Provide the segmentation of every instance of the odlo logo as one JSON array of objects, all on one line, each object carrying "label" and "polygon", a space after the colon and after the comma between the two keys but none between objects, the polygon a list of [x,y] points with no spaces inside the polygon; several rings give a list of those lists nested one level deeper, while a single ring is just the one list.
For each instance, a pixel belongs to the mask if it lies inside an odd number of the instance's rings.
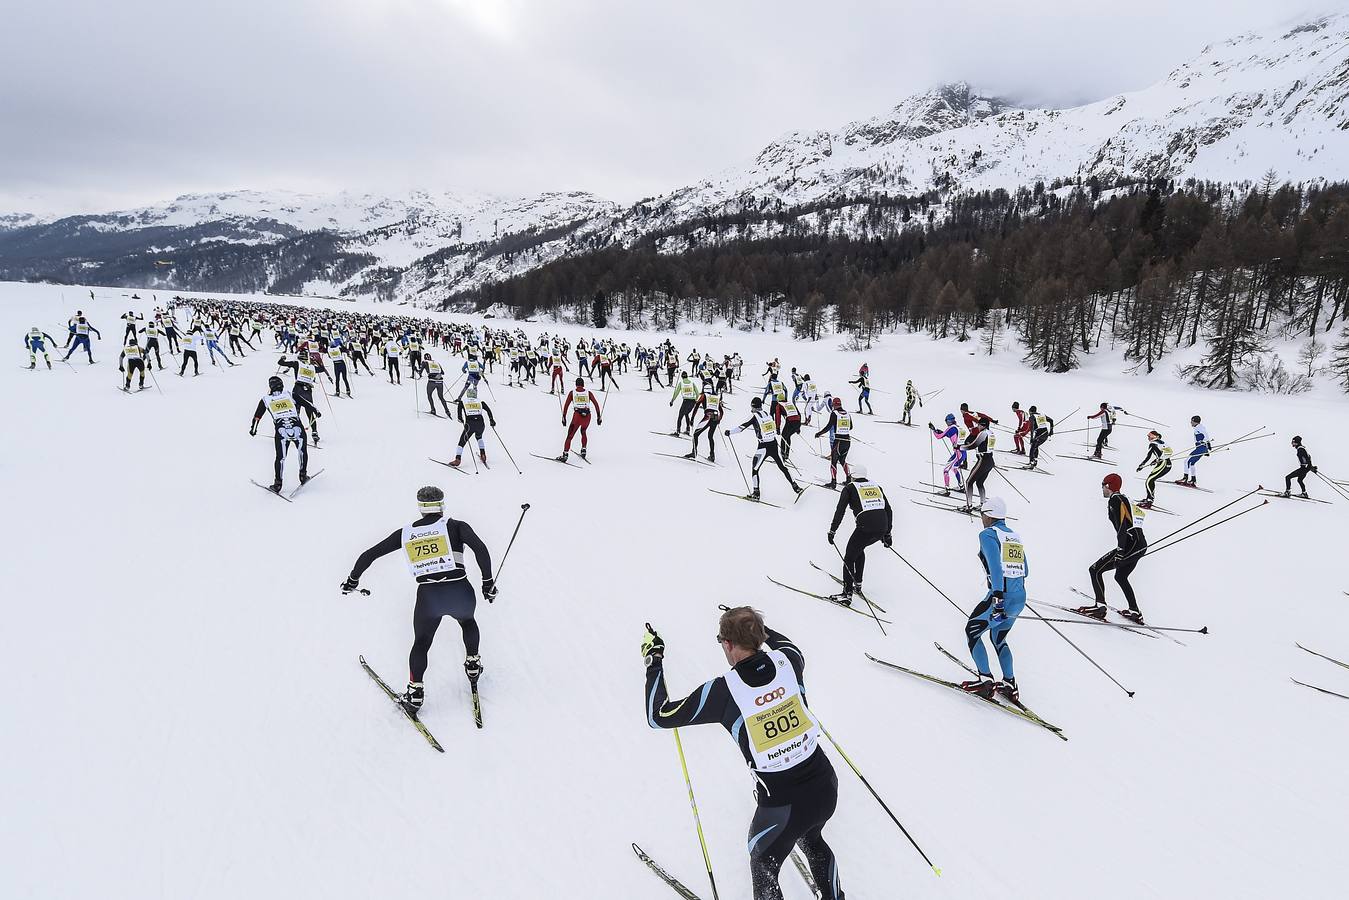
[{"label": "odlo logo", "polygon": [[781,687],[774,691],[756,698],[755,705],[761,707],[778,699],[782,698],[785,694],[785,688]]}]

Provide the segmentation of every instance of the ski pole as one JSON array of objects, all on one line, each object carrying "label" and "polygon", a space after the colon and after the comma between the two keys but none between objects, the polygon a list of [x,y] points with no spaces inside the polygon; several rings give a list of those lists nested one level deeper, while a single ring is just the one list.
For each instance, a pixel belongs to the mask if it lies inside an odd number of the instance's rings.
[{"label": "ski pole", "polygon": [[1259,504],[1216,522],[1163,546],[1155,547],[1149,547],[1143,556],[1150,556],[1161,550],[1168,549],[1186,540],[1213,528],[1231,521],[1245,514],[1268,505],[1268,498]]},{"label": "ski pole", "polygon": [[1001,469],[995,466],[993,470],[1028,504],[1032,503],[1002,472]]},{"label": "ski pole", "polygon": [[953,600],[944,592],[938,587],[919,570],[910,563],[905,557],[892,547],[886,549],[888,549],[917,574],[963,616],[968,618],[968,614]]},{"label": "ski pole", "polygon": [[[883,636],[886,636],[885,629],[880,621],[874,606],[859,587],[858,592],[867,605]],[[846,560],[836,544],[831,543],[831,545],[836,552],[844,566],[845,576],[847,573],[847,565]]]},{"label": "ski pole", "polygon": [[915,849],[932,870],[938,878],[942,875],[941,869],[934,865],[913,837],[861,772],[845,751],[835,740],[821,721],[816,716],[815,720],[826,737],[891,819],[897,826]]},{"label": "ski pole", "polygon": [[521,513],[507,547],[497,568],[495,580],[499,579],[506,560],[517,536],[526,512],[530,509],[531,504],[527,503],[521,503]]},{"label": "ski pole", "polygon": [[516,469],[518,474],[522,474],[522,473],[509,451],[494,424],[492,424],[491,427],[494,434],[501,445],[503,450],[506,454]]},{"label": "ski pole", "polygon": [[330,399],[327,394],[322,382],[322,377],[316,379],[325,398],[326,404],[330,411],[330,415],[333,412]]},{"label": "ski pole", "polygon": [[855,436],[853,436],[853,440],[872,448],[883,454],[888,455],[888,452],[871,443]]},{"label": "ski pole", "polygon": [[1170,426],[1152,419],[1139,415],[1126,412],[1123,414],[1163,428],[1169,428]]},{"label": "ski pole", "polygon": [[146,370],[149,372],[151,379],[159,393],[163,394],[162,389],[159,385],[154,375],[153,367],[150,363],[148,356],[145,361],[146,365]]},{"label": "ski pole", "polygon": [[744,473],[743,466],[739,459],[738,454],[734,446],[733,439],[728,430],[725,436],[727,443],[730,445],[732,457],[736,460],[738,470],[742,476],[742,480],[746,487],[747,491],[751,491],[748,480]]},{"label": "ski pole", "polygon": [[[714,900],[719,900],[711,863],[691,781],[678,729],[673,730],[684,779],[688,790],[689,800],[695,822],[698,837]],[[651,630],[649,623],[646,627]]]},{"label": "ski pole", "polygon": [[1263,487],[1258,485],[1257,489],[1250,491],[1234,500],[1187,524],[1171,532],[1156,540],[1155,544],[1160,545],[1170,538],[1188,529],[1210,517],[1238,503],[1263,489]]},{"label": "ski pole", "polygon": [[1101,626],[1119,629],[1130,629],[1141,628],[1158,631],[1193,633],[1206,635],[1210,633],[1206,626],[1199,628],[1167,627],[1162,626],[1133,624],[1126,625],[1119,623],[1086,619],[1043,618],[1042,621],[1064,624],[1070,624],[1094,626]]},{"label": "ski pole", "polygon": [[1103,674],[1124,691],[1128,697],[1132,698],[1135,693],[1127,688],[1063,633],[1051,622],[1027,603],[1025,609],[1030,611],[1038,619],[1044,623]]},{"label": "ski pole", "polygon": [[1318,471],[1314,473],[1330,488],[1334,493],[1342,498],[1349,499],[1349,492],[1347,492],[1342,484],[1324,475]]}]

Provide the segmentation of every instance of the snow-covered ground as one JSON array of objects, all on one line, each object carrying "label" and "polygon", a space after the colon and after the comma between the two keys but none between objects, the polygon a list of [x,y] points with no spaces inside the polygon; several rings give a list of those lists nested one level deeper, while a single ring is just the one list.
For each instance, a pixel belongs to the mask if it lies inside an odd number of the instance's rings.
[{"label": "snow-covered ground", "polygon": [[[962,652],[962,618],[893,556],[873,548],[865,585],[896,623],[886,638],[866,619],[769,585],[766,574],[818,591],[833,584],[807,564],[837,565],[825,538],[835,495],[816,488],[782,511],[708,493],[743,489],[729,452],[717,470],[652,454],[682,446],[664,436],[675,413],[629,374],[591,434],[592,466],[576,470],[529,456],[561,449],[555,398],[496,385],[489,399],[523,476],[490,444],[492,470],[461,476],[426,460],[451,453],[457,428],[414,412],[422,386],[353,377],[354,397],[323,408],[322,475],[289,505],[248,484],[270,475],[271,443],[246,432],[275,357],[269,346],[232,371],[204,366],[200,379],[156,371],[162,393],[116,394],[119,314],[154,307],[115,291],[0,284],[0,323],[14,341],[14,364],[0,371],[7,416],[0,490],[6,500],[3,651],[9,672],[0,781],[0,896],[8,898],[664,898],[674,895],[631,857],[634,840],[705,898],[709,895],[671,735],[645,727],[639,639],[648,620],[666,637],[671,690],[689,690],[727,668],[713,639],[718,603],[752,603],[805,650],[811,706],[945,874],[935,878],[839,758],[841,804],[828,830],[849,897],[1162,898],[1337,896],[1349,704],[1289,683],[1290,675],[1349,694],[1349,673],[1296,650],[1294,642],[1349,660],[1343,613],[1338,507],[1282,500],[1144,561],[1133,578],[1151,623],[1210,627],[1210,636],[1180,635],[1186,646],[1087,625],[1059,626],[1137,695],[1131,700],[1043,625],[1025,618],[1011,634],[1024,698],[1070,741],[865,660],[864,651],[949,678],[961,675],[931,644]],[[1341,398],[1328,390],[1295,399],[1198,392],[1167,375],[1128,377],[1106,356],[1068,377],[1027,371],[1011,353],[990,359],[918,336],[892,336],[863,356],[776,333],[678,339],[682,351],[742,352],[751,384],[774,355],[839,391],[865,358],[879,391],[855,449],[896,505],[895,547],[966,609],[984,593],[972,523],[907,501],[931,470],[925,433],[877,422],[898,417],[904,379],[943,393],[917,415],[936,421],[963,401],[1004,418],[1013,399],[1059,415],[1106,400],[1165,423],[1172,446],[1187,447],[1187,417],[1201,413],[1218,443],[1264,424],[1278,434],[1203,461],[1200,494],[1165,484],[1146,530],[1156,538],[1294,467],[1287,438],[1298,432],[1330,475],[1348,435]],[[385,557],[363,579],[369,598],[337,592],[357,553],[415,516],[414,491],[431,482],[447,490],[449,514],[471,522],[499,560],[523,502],[532,504],[492,605],[481,605],[484,731],[471,724],[458,630],[447,622],[433,647],[424,718],[448,752],[432,753],[356,665],[361,652],[396,687],[404,678],[413,590],[401,564]],[[1089,563],[1113,544],[1098,487],[1105,466],[1063,458],[1045,462],[1053,477],[1008,471],[1028,502],[997,481],[1028,547],[1031,597],[1072,604]],[[749,897],[745,844],[751,782],[727,734],[703,727],[682,735],[722,897]],[[18,342],[33,324],[57,336],[78,305],[102,331],[95,364],[29,372]],[[1131,490],[1144,431],[1120,428],[1114,442]],[[764,472],[765,500],[790,499],[778,474]],[[828,472],[800,443],[795,457],[816,478]],[[787,866],[786,896],[805,900],[805,887]],[[333,301],[305,301],[347,310],[406,311]],[[1074,453],[1065,434],[1047,450]]]}]

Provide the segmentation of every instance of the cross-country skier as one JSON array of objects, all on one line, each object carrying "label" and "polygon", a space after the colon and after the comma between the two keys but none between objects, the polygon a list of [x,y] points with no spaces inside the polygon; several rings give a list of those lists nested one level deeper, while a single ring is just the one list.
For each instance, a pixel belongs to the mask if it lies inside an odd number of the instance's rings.
[{"label": "cross-country skier", "polygon": [[739,426],[724,431],[724,435],[728,437],[752,427],[758,439],[758,445],[752,464],[752,493],[744,498],[756,501],[760,500],[760,484],[759,471],[765,460],[771,458],[787,480],[795,493],[800,494],[804,489],[797,484],[786,467],[780,455],[777,437],[777,429],[772,417],[763,410],[762,398],[754,396],[751,400],[751,417]]},{"label": "cross-country skier", "polygon": [[865,402],[868,416],[874,414],[869,399],[871,391],[868,371],[864,365],[865,371],[859,370],[859,375],[857,379],[851,380],[847,383],[857,385],[859,390],[858,405],[857,413],[862,413],[862,406]]},{"label": "cross-country skier", "polygon": [[[980,559],[986,573],[988,588],[986,596],[970,614],[965,630],[967,642],[980,678],[960,683],[963,690],[991,700],[997,692],[1015,702],[1019,702],[1019,691],[1015,678],[1012,653],[1006,638],[1026,603],[1025,579],[1028,574],[1028,562],[1020,536],[1006,524],[1006,504],[1000,497],[992,497],[982,505],[981,516],[984,527],[979,535]],[[1003,680],[994,682],[987,653],[981,639],[986,631],[998,659]]]},{"label": "cross-country skier", "polygon": [[965,451],[961,446],[959,428],[954,414],[947,414],[945,419],[946,429],[939,430],[930,422],[926,423],[934,439],[948,441],[952,452],[943,468],[943,488],[941,492],[943,496],[950,495],[950,477],[954,472],[957,490],[964,490],[962,470],[964,467]]},{"label": "cross-country skier", "polygon": [[965,512],[973,511],[973,493],[977,487],[981,505],[986,499],[985,482],[989,475],[996,468],[994,451],[996,441],[991,429],[990,419],[986,415],[980,414],[974,425],[960,448],[965,454],[974,449],[976,456],[976,462],[965,483]]},{"label": "cross-country skier", "polygon": [[1088,568],[1095,600],[1094,605],[1077,608],[1077,612],[1104,621],[1107,612],[1103,574],[1113,569],[1115,579],[1127,600],[1129,609],[1120,611],[1122,616],[1141,625],[1143,619],[1137,605],[1134,591],[1128,578],[1147,550],[1147,542],[1141,526],[1141,520],[1135,518],[1135,511],[1128,497],[1121,492],[1122,479],[1116,472],[1104,476],[1101,488],[1102,496],[1108,499],[1107,517],[1116,533],[1117,546],[1103,555]]},{"label": "cross-country skier", "polygon": [[1291,482],[1296,477],[1301,491],[1299,497],[1309,499],[1304,480],[1307,474],[1318,472],[1318,468],[1313,464],[1311,456],[1304,446],[1300,436],[1294,436],[1290,442],[1296,453],[1299,467],[1285,476],[1285,488],[1282,497],[1291,497]]},{"label": "cross-country skier", "polygon": [[694,408],[703,410],[703,418],[692,438],[692,449],[684,458],[696,459],[699,437],[706,431],[709,451],[708,456],[709,461],[715,462],[715,432],[723,417],[723,407],[721,395],[710,382],[704,382],[703,389]]},{"label": "cross-country skier", "polygon": [[184,376],[188,361],[192,363],[194,370],[194,376],[200,375],[199,371],[197,347],[197,338],[195,330],[184,333],[181,342],[182,361],[179,373],[180,377]]},{"label": "cross-country skier", "polygon": [[484,439],[484,412],[490,422],[491,426],[495,428],[495,418],[490,406],[483,400],[478,397],[477,385],[465,385],[456,400],[457,406],[457,418],[464,426],[458,441],[455,458],[449,465],[456,467],[460,466],[465,445],[471,436],[476,438],[479,458],[482,463],[487,464]]},{"label": "cross-country skier", "polygon": [[839,601],[850,606],[853,592],[861,590],[865,563],[865,548],[880,540],[887,549],[892,544],[893,510],[881,487],[869,480],[866,467],[861,464],[854,464],[848,476],[848,481],[841,490],[827,536],[828,543],[834,544],[836,532],[842,520],[845,510],[851,509],[854,515],[854,530],[848,541],[843,557],[843,588]]},{"label": "cross-country skier", "polygon": [[1195,469],[1199,460],[1211,452],[1211,444],[1207,428],[1202,424],[1200,416],[1196,415],[1191,417],[1190,423],[1193,430],[1194,444],[1184,463],[1182,478],[1175,483],[1192,487],[1197,487],[1197,480],[1195,476]]},{"label": "cross-country skier", "polygon": [[33,326],[24,338],[24,346],[28,350],[30,357],[29,369],[36,369],[36,354],[41,352],[48,369],[52,368],[50,357],[45,342],[50,342],[54,347],[55,339],[37,326]]},{"label": "cross-country skier", "polygon": [[668,405],[672,407],[676,399],[680,399],[680,407],[678,413],[676,427],[676,435],[684,434],[686,428],[688,433],[693,433],[693,414],[696,406],[698,394],[697,389],[687,370],[680,372],[680,379],[675,385]]},{"label": "cross-country skier", "polygon": [[907,380],[905,391],[905,404],[901,420],[901,424],[912,425],[911,414],[915,401],[921,409],[923,405],[921,394],[915,389],[912,380]]},{"label": "cross-country skier", "polygon": [[1028,418],[1032,425],[1031,442],[1027,468],[1037,468],[1038,460],[1040,449],[1054,433],[1054,421],[1051,417],[1038,413],[1036,405],[1031,405],[1028,411]]},{"label": "cross-country skier", "polygon": [[427,373],[426,392],[431,415],[436,416],[435,397],[439,397],[443,409],[447,418],[451,415],[444,395],[444,370],[442,365],[433,358],[428,351],[424,356],[424,362]]},{"label": "cross-country skier", "polygon": [[1151,509],[1154,503],[1156,482],[1172,470],[1172,449],[1167,445],[1158,431],[1152,429],[1148,434],[1149,445],[1144,458],[1136,468],[1136,472],[1140,472],[1146,467],[1151,466],[1145,478],[1146,498],[1137,505],[1144,509]]},{"label": "cross-country skier", "polygon": [[584,380],[578,377],[575,382],[575,389],[568,393],[562,409],[562,424],[568,425],[566,417],[568,408],[572,409],[572,419],[567,432],[563,451],[558,459],[563,462],[567,461],[573,437],[579,429],[581,445],[580,456],[585,459],[587,453],[588,437],[587,433],[590,420],[591,410],[595,409],[597,426],[602,425],[602,411],[598,401],[593,393],[585,388]]},{"label": "cross-country skier", "polygon": [[90,332],[101,341],[101,333],[82,315],[77,315],[76,319],[69,325],[70,333],[73,337],[73,343],[71,343],[63,361],[68,360],[71,355],[82,347],[86,350],[89,364],[93,365],[92,352],[89,338]]},{"label": "cross-country skier", "polygon": [[256,435],[258,423],[266,412],[271,415],[274,427],[274,481],[270,488],[273,492],[280,493],[283,483],[283,463],[291,445],[296,446],[299,463],[299,481],[301,485],[307,482],[308,442],[300,415],[301,408],[307,410],[312,418],[322,417],[308,400],[293,393],[285,393],[283,380],[278,376],[271,376],[268,380],[268,395],[259,399],[250,428],[250,435]]},{"label": "cross-country skier", "polygon": [[821,834],[837,807],[837,775],[820,745],[821,730],[805,702],[803,653],[786,637],[766,627],[760,614],[746,606],[725,611],[720,619],[717,638],[731,670],[705,683],[682,701],[670,702],[663,669],[664,640],[648,626],[641,646],[646,668],[645,710],[649,726],[669,729],[701,724],[721,724],[735,740],[754,777],[756,810],[747,833],[754,900],[782,900],[779,871],[794,848],[799,847],[825,900],[844,900],[835,855]]},{"label": "cross-country skier", "polygon": [[830,454],[829,458],[831,478],[830,482],[825,486],[831,489],[837,487],[837,469],[840,464],[844,468],[845,479],[849,477],[849,466],[847,459],[851,445],[851,414],[844,410],[842,398],[832,398],[829,417],[822,428],[814,435],[817,439],[828,433],[830,444]]},{"label": "cross-country skier", "polygon": [[1127,415],[1127,411],[1121,407],[1111,405],[1107,402],[1102,402],[1099,407],[1098,412],[1087,416],[1089,420],[1101,419],[1100,425],[1092,458],[1098,459],[1102,458],[1103,449],[1108,446],[1108,439],[1113,430],[1115,422],[1115,413],[1120,412]]},{"label": "cross-country skier", "polygon": [[1017,423],[1013,433],[1014,447],[1013,452],[1020,455],[1026,455],[1025,440],[1032,430],[1033,423],[1030,417],[1020,407],[1019,402],[1015,401],[1012,404],[1012,410],[1016,417]]},{"label": "cross-country skier", "polygon": [[340,589],[345,594],[357,589],[360,577],[375,560],[400,550],[404,551],[409,572],[417,582],[416,599],[413,614],[414,641],[409,656],[409,677],[407,689],[401,699],[405,708],[414,715],[422,707],[425,696],[423,679],[428,663],[428,654],[443,617],[452,617],[460,624],[466,654],[464,668],[470,683],[475,685],[483,670],[479,653],[480,629],[474,618],[477,598],[468,581],[463,559],[465,546],[472,550],[482,577],[483,596],[491,603],[497,595],[488,548],[467,523],[444,516],[444,493],[439,487],[425,486],[417,491],[418,519],[394,532],[361,554]]},{"label": "cross-country skier", "polygon": [[145,389],[146,360],[133,332],[118,357],[118,371],[125,371],[125,382],[122,388],[123,391],[129,391],[133,373],[139,372],[139,389]]}]

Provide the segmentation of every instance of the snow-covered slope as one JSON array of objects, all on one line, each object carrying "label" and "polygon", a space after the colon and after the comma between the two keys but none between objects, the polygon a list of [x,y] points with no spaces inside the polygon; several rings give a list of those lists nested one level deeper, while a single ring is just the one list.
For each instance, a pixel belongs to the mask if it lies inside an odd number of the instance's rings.
[{"label": "snow-covered slope", "polygon": [[[1025,701],[1066,730],[1068,742],[967,699],[868,663],[864,651],[951,678],[961,673],[931,647],[936,640],[961,656],[963,619],[902,563],[878,547],[870,551],[865,584],[895,622],[884,637],[869,620],[771,586],[764,575],[821,591],[833,583],[808,565],[838,566],[825,538],[835,496],[817,488],[781,511],[710,493],[743,489],[725,445],[715,469],[653,454],[683,447],[663,435],[675,412],[631,375],[606,397],[604,426],[590,429],[592,465],[574,470],[527,454],[557,452],[561,439],[555,397],[496,384],[488,398],[523,475],[517,475],[489,434],[492,470],[463,476],[426,460],[451,453],[458,426],[415,414],[421,385],[353,376],[353,399],[323,405],[322,475],[289,505],[247,483],[270,476],[271,440],[248,437],[247,422],[276,360],[269,347],[228,370],[205,365],[199,379],[155,372],[164,393],[116,394],[117,314],[151,307],[114,291],[0,284],[0,329],[15,336],[35,324],[56,335],[77,304],[104,330],[95,365],[28,372],[19,349],[0,375],[9,417],[0,485],[6,503],[2,649],[8,672],[0,785],[0,896],[13,899],[474,897],[486,900],[666,900],[675,896],[631,857],[635,840],[705,898],[709,895],[672,737],[645,727],[639,639],[647,620],[668,640],[667,673],[674,690],[688,691],[727,668],[713,639],[718,603],[752,603],[805,649],[811,707],[945,874],[935,879],[833,750],[841,785],[839,810],[827,830],[849,898],[1057,900],[1220,897],[1226,900],[1339,896],[1349,703],[1289,683],[1289,675],[1349,694],[1349,673],[1296,650],[1294,640],[1349,660],[1349,640],[1335,626],[1345,607],[1340,507],[1282,500],[1144,561],[1133,578],[1154,624],[1210,627],[1210,635],[1176,634],[1186,646],[1089,625],[1058,626],[1137,695],[1131,700],[1046,627],[1023,617],[1010,634]],[[869,354],[878,418],[895,418],[904,379],[943,393],[915,413],[936,421],[962,401],[1004,416],[1014,399],[1059,415],[1106,400],[1165,423],[1176,447],[1189,414],[1200,412],[1219,442],[1263,424],[1280,433],[1202,462],[1203,494],[1164,484],[1147,527],[1152,540],[1282,474],[1294,463],[1286,438],[1300,432],[1324,471],[1343,478],[1334,451],[1349,439],[1341,396],[1279,398],[1200,392],[1161,378],[1129,378],[1105,361],[1065,378],[1025,370],[1009,357],[967,356],[951,343],[897,334]],[[362,579],[372,596],[342,596],[336,588],[359,552],[414,516],[413,495],[426,482],[444,486],[451,514],[469,521],[499,559],[524,502],[532,503],[492,606],[481,605],[485,729],[471,725],[456,626],[445,623],[432,651],[425,718],[448,752],[432,753],[357,667],[358,653],[397,683],[411,639],[412,583],[396,558],[384,558]],[[1026,501],[995,477],[1028,547],[1031,596],[1071,604],[1089,563],[1114,545],[1098,486],[1106,467],[1069,459],[1077,434],[1051,441],[1053,477],[1006,470]],[[896,549],[966,609],[984,594],[973,526],[960,516],[907,502],[932,472],[924,433],[861,418],[853,459],[868,464],[896,507]],[[745,850],[752,782],[724,730],[702,726],[682,733],[721,897],[750,896]],[[775,356],[840,390],[864,357],[769,334],[674,338],[684,350],[745,354],[747,383]],[[1130,491],[1143,432],[1121,427],[1114,441]],[[802,436],[793,456],[812,479],[827,473]],[[780,475],[764,473],[765,500],[790,501]],[[782,875],[789,900],[808,898],[790,865]],[[389,311],[371,304],[312,301],[344,310]],[[745,393],[727,399],[743,415]]]},{"label": "snow-covered slope", "polygon": [[[418,192],[394,198],[352,194],[321,196],[249,191],[181,197],[171,203],[106,215],[33,222],[17,216],[0,219],[0,277],[102,280],[145,287],[230,289],[229,272],[249,270],[251,286],[263,271],[267,287],[430,301],[570,255],[675,229],[692,230],[695,240],[718,239],[696,229],[702,217],[727,213],[760,216],[742,233],[760,237],[783,227],[770,214],[804,205],[861,198],[830,221],[834,230],[860,231],[871,195],[1025,187],[1039,181],[1095,177],[1106,181],[1162,177],[1254,182],[1271,172],[1280,180],[1349,179],[1349,13],[1217,42],[1149,87],[1070,109],[1023,109],[957,82],[908,98],[883,115],[832,130],[796,131],[768,144],[754,159],[692,185],[626,207],[583,193],[553,193],[527,199]],[[290,245],[317,232],[326,236],[321,252],[290,253]],[[793,224],[814,226],[808,214]]]}]

